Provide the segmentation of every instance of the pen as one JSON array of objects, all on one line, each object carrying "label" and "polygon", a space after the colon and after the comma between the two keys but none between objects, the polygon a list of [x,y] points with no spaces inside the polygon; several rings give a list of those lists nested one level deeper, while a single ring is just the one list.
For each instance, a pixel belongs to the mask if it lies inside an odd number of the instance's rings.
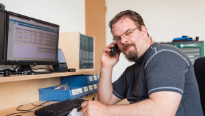
[{"label": "pen", "polygon": [[94,95],[92,99],[92,101],[94,101],[96,96]]},{"label": "pen", "polygon": [[[78,111],[83,109],[82,108],[80,105],[78,108],[77,106],[77,109]],[[94,101],[96,96],[95,94],[92,99],[92,101]]]}]

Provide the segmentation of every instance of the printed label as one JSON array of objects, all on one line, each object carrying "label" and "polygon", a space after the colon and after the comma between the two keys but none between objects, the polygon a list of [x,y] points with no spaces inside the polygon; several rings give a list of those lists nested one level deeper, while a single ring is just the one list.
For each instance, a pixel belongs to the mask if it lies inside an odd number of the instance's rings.
[{"label": "printed label", "polygon": [[96,84],[93,85],[95,90],[96,88],[97,90],[97,85]]},{"label": "printed label", "polygon": [[89,90],[93,90],[93,86],[91,85],[89,85]]},{"label": "printed label", "polygon": [[196,47],[198,45],[196,44],[180,44],[181,48],[186,47]]},{"label": "printed label", "polygon": [[88,91],[88,87],[82,87],[84,88],[84,92],[87,92]]},{"label": "printed label", "polygon": [[93,81],[93,80],[92,76],[89,76],[89,81]]},{"label": "printed label", "polygon": [[73,89],[72,91],[72,95],[76,95],[82,93],[83,93],[83,92],[82,88],[77,88],[79,89]]},{"label": "printed label", "polygon": [[97,80],[97,76],[95,75],[93,76],[95,81]]}]

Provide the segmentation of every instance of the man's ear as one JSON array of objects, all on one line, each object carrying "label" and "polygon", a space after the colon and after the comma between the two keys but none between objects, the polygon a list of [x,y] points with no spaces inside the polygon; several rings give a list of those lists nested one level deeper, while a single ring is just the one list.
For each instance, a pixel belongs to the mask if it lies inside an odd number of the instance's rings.
[{"label": "man's ear", "polygon": [[142,25],[141,27],[141,31],[143,35],[148,36],[148,34],[146,26]]}]

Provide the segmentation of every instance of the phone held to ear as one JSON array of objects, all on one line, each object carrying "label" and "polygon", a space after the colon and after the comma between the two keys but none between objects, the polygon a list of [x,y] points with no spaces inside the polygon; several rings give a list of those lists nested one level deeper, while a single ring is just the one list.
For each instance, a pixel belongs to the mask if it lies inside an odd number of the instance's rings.
[{"label": "phone held to ear", "polygon": [[120,51],[117,45],[117,44],[112,48],[111,49],[111,55],[114,56]]}]

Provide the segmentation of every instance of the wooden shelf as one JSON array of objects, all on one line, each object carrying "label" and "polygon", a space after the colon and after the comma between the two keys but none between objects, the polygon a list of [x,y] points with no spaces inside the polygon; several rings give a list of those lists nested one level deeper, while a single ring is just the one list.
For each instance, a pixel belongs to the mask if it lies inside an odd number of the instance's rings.
[{"label": "wooden shelf", "polygon": [[0,77],[0,83],[10,82],[15,81],[20,81],[27,80],[38,79],[53,78],[66,76],[79,75],[93,74],[97,74],[97,71],[88,71],[82,72],[84,71],[80,72],[82,71],[78,72],[63,72],[57,73],[43,74],[27,75],[19,75],[15,76],[17,75],[6,77]]}]

